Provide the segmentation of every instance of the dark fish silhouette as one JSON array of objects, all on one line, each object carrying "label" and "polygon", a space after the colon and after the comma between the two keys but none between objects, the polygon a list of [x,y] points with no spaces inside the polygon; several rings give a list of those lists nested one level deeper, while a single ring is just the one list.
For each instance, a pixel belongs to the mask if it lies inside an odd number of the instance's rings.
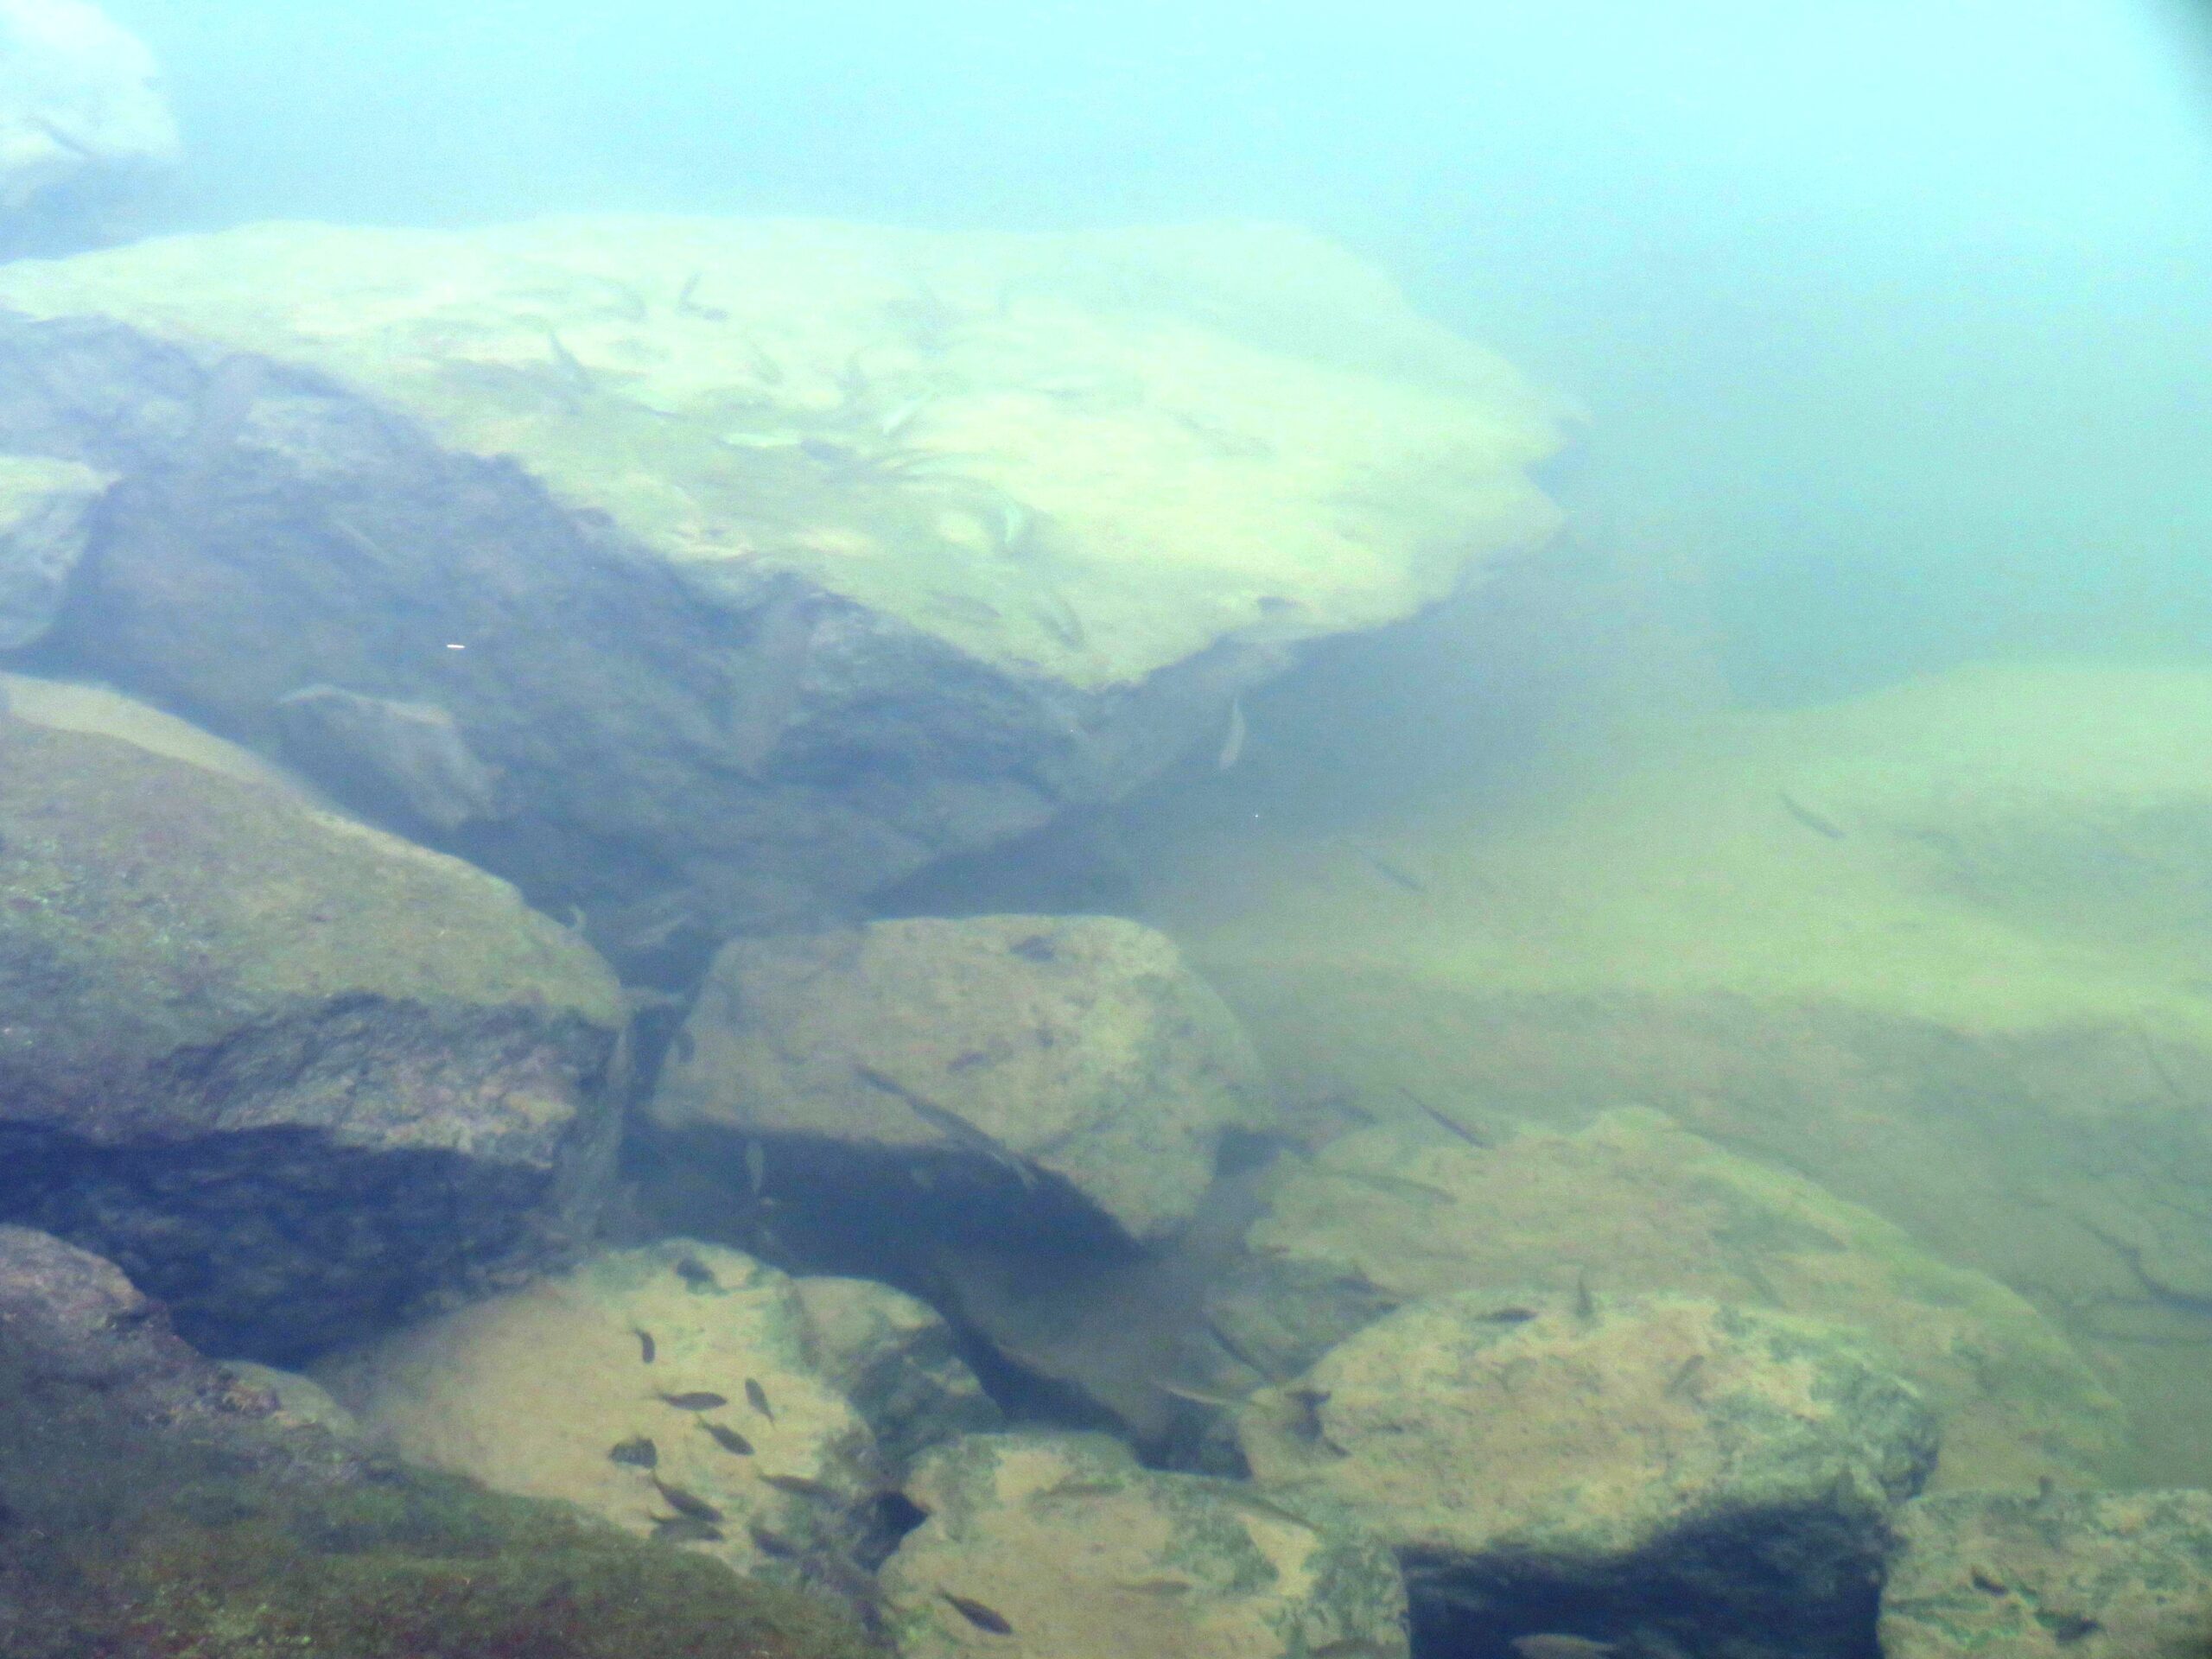
[{"label": "dark fish silhouette", "polygon": [[652,1335],[643,1328],[632,1326],[632,1332],[639,1340],[640,1350],[640,1359],[643,1363],[649,1364],[654,1363],[657,1357],[657,1345]]},{"label": "dark fish silhouette", "polygon": [[697,1390],[673,1394],[661,1393],[655,1397],[677,1409],[697,1412],[719,1408],[729,1404],[727,1397],[717,1393],[703,1390]]},{"label": "dark fish silhouette", "polygon": [[756,1379],[747,1377],[744,1382],[746,1397],[751,1408],[772,1423],[776,1420],[764,1388]]},{"label": "dark fish silhouette", "polygon": [[761,1478],[771,1486],[790,1494],[813,1498],[831,1498],[836,1496],[834,1489],[822,1481],[807,1477],[789,1474],[777,1473],[762,1475]]},{"label": "dark fish silhouette", "polygon": [[725,1518],[719,1509],[681,1487],[668,1484],[656,1475],[652,1478],[652,1484],[671,1508],[683,1516],[714,1523]]},{"label": "dark fish silhouette", "polygon": [[736,1455],[750,1456],[755,1449],[751,1442],[740,1433],[725,1426],[698,1418],[699,1426],[722,1448]]},{"label": "dark fish silhouette", "polygon": [[674,1272],[695,1292],[720,1289],[719,1282],[711,1270],[694,1256],[686,1254],[674,1263]]},{"label": "dark fish silhouette", "polygon": [[976,1628],[995,1635],[1012,1635],[1013,1628],[1009,1621],[995,1610],[979,1601],[946,1591],[939,1591],[944,1600]]},{"label": "dark fish silhouette", "polygon": [[658,1466],[658,1451],[654,1441],[648,1437],[637,1436],[617,1444],[607,1453],[609,1459],[619,1464],[651,1471]]},{"label": "dark fish silhouette", "polygon": [[713,1522],[699,1517],[679,1515],[652,1517],[655,1538],[666,1542],[721,1541],[726,1535]]}]

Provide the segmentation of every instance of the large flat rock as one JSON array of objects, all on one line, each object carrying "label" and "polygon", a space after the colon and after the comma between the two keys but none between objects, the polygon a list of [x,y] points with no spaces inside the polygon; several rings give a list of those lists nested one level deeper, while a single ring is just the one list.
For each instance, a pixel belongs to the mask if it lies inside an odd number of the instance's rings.
[{"label": "large flat rock", "polygon": [[1891,1224],[1792,1174],[1733,1156],[1648,1109],[1611,1111],[1575,1135],[1532,1128],[1511,1135],[1459,1122],[1373,1128],[1336,1140],[1308,1159],[1284,1158],[1267,1174],[1241,1261],[1206,1292],[1207,1319],[1241,1359],[1212,1344],[1209,1382],[1232,1389],[1301,1370],[1351,1332],[1402,1303],[1477,1285],[1523,1285],[1554,1294],[1674,1292],[1797,1315],[1856,1332],[1864,1346],[1922,1392],[1942,1427],[1938,1479],[1944,1484],[2032,1486],[2040,1478],[2094,1482],[2121,1452],[2126,1423],[2094,1372],[2023,1298],[1986,1276],[1938,1260]]},{"label": "large flat rock", "polygon": [[1069,803],[1113,796],[1224,724],[1235,691],[1274,671],[1297,642],[1401,619],[1553,527],[1555,514],[1524,473],[1558,444],[1553,413],[1491,356],[1417,319],[1384,281],[1332,246],[1282,229],[1224,227],[1047,237],[926,235],[835,225],[635,219],[550,221],[458,234],[269,225],[0,271],[0,448],[114,472],[94,577],[76,585],[54,639],[78,663],[182,703],[232,734],[276,742],[283,698],[318,688],[441,714],[496,789],[451,823],[413,810],[407,760],[377,745],[295,735],[297,760],[416,832],[436,832],[502,873],[608,911],[675,890],[720,920],[874,891],[939,856],[1034,829]]},{"label": "large flat rock", "polygon": [[0,1213],[102,1252],[170,1307],[187,1338],[219,1355],[292,1357],[474,1285],[556,1258],[588,1230],[609,1176],[615,1109],[609,1085],[624,1010],[609,972],[573,935],[526,908],[506,883],[330,812],[239,752],[113,695],[16,679],[0,749]]},{"label": "large flat rock", "polygon": [[2121,1395],[2134,1427],[2133,1477],[2212,1479],[2212,1012],[2202,963],[2211,928],[2212,776],[2202,764],[2212,674],[2088,664],[1967,669],[1833,705],[1783,713],[1718,713],[1564,745],[1503,785],[1440,785],[1370,817],[1285,810],[1146,861],[1165,876],[1154,912],[1243,1016],[1276,1076],[1312,1079],[1378,1118],[1423,1122],[1404,1093],[1575,1127],[1616,1102],[1643,1101],[1735,1151],[1793,1169],[1904,1225],[1926,1248],[2011,1284],[2054,1319]]}]

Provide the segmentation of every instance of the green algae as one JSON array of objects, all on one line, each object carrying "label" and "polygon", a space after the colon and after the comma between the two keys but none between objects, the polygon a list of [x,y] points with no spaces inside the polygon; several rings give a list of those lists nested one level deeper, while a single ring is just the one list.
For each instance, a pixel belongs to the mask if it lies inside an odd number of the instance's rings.
[{"label": "green algae", "polygon": [[346,1474],[319,1444],[299,1443],[300,1465],[132,1420],[87,1394],[55,1394],[0,1356],[0,1647],[13,1659],[856,1659],[874,1650],[846,1615],[786,1589],[747,1581],[702,1555],[631,1538],[558,1505],[505,1497],[448,1477],[384,1465]]},{"label": "green algae", "polygon": [[353,993],[395,1001],[570,1011],[607,1028],[622,1023],[619,990],[606,967],[558,925],[527,909],[512,888],[462,864],[317,810],[280,790],[162,756],[118,739],[0,720],[0,890],[7,905],[0,970],[73,988],[72,997],[26,1002],[81,1027],[111,1048],[130,1032],[152,1053],[220,1031],[227,1020]]}]

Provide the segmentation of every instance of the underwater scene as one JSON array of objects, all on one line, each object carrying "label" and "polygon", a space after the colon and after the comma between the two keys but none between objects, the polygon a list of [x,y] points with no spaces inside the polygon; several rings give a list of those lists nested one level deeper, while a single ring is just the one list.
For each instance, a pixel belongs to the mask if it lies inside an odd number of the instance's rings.
[{"label": "underwater scene", "polygon": [[728,6],[563,0],[0,0],[0,1659],[2212,1659],[2212,16],[2188,0],[1556,0],[1555,4]]}]

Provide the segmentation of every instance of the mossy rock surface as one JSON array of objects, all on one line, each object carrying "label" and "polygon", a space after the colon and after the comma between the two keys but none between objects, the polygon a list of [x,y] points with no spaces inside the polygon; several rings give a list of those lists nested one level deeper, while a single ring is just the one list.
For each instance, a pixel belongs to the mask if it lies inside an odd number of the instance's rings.
[{"label": "mossy rock surface", "polygon": [[[2117,1403],[2060,1334],[2023,1299],[1986,1275],[1942,1262],[1878,1214],[1837,1198],[1804,1178],[1732,1155],[1649,1109],[1622,1109],[1573,1135],[1531,1128],[1511,1133],[1483,1118],[1365,1129],[1275,1165],[1262,1188],[1262,1212],[1245,1233],[1247,1261],[1209,1294],[1208,1314],[1243,1354],[1278,1376],[1300,1370],[1339,1339],[1393,1306],[1472,1285],[1521,1284],[1562,1295],[1594,1286],[1606,1293],[1674,1292],[1791,1313],[1851,1330],[1923,1392],[1942,1421],[1941,1482],[1953,1485],[2031,1484],[2042,1476],[2092,1481],[2120,1454],[2126,1427]],[[1251,1375],[1231,1364],[1218,1371],[1223,1385],[1250,1387]]]},{"label": "mossy rock surface", "polygon": [[1623,1101],[1647,1103],[1732,1150],[1799,1171],[1905,1227],[1926,1249],[2010,1284],[2052,1318],[2126,1403],[2135,1436],[2131,1479],[2212,1478],[2204,1306],[2212,1295],[2212,1128],[2199,1103],[2212,1089],[2212,1012],[2202,963],[2212,932],[2212,779],[2202,762],[2212,676],[2194,671],[2075,664],[1966,668],[1832,705],[1783,712],[1712,714],[1563,740],[1543,761],[1479,793],[1445,780],[1363,820],[1300,810],[1279,778],[1264,821],[1141,855],[1161,880],[1151,911],[1243,1017],[1274,1073],[1338,1089],[1376,1118],[1420,1122],[1402,1092],[1572,1127]]},{"label": "mossy rock surface", "polygon": [[1414,1576],[1415,1599],[1453,1640],[1476,1647],[1557,1630],[1547,1618],[1568,1611],[1592,1639],[1623,1640],[1648,1624],[1680,1643],[1733,1642],[1726,1651],[1787,1659],[1862,1653],[1892,1507],[1919,1491],[1936,1461],[1936,1425],[1915,1390],[1874,1366],[1835,1328],[1684,1297],[1583,1298],[1504,1288],[1459,1292],[1410,1303],[1348,1338],[1296,1378],[1255,1394],[1233,1414],[1234,1433],[1262,1492],[1330,1498],[1389,1542]]},{"label": "mossy rock surface", "polygon": [[588,949],[492,877],[330,813],[245,757],[118,699],[17,681],[18,715],[0,717],[0,972],[10,1014],[0,1036],[0,1212],[99,1249],[174,1307],[185,1334],[214,1351],[292,1356],[447,1291],[557,1255],[587,1225],[602,1192],[613,1128],[607,1079],[624,1015],[613,979]]},{"label": "mossy rock surface", "polygon": [[2212,1649],[2212,1494],[2196,1491],[2146,1491],[2125,1494],[1999,1491],[1960,1492],[1925,1497],[1906,1506],[1900,1517],[1899,1542],[1885,1586],[1880,1633],[1885,1659],[2199,1659]]},{"label": "mossy rock surface", "polygon": [[194,1352],[169,1330],[166,1314],[107,1262],[41,1234],[0,1227],[0,1646],[10,1659],[270,1659],[308,1652],[327,1659],[632,1659],[668,1651],[717,1659],[853,1659],[867,1649],[858,1630],[828,1606],[734,1577],[719,1564],[624,1536],[560,1505],[529,1502],[391,1464]]},{"label": "mossy rock surface", "polygon": [[1129,1655],[1206,1654],[1211,1659],[1316,1659],[1331,1655],[1405,1659],[1404,1589],[1389,1550],[1333,1506],[1316,1503],[1302,1512],[1270,1501],[1238,1483],[1144,1470],[1122,1445],[1101,1436],[1030,1433],[967,1437],[929,1453],[904,1484],[906,1496],[929,1515],[882,1568],[886,1627],[904,1659],[1019,1651],[1068,1659],[1121,1659]]},{"label": "mossy rock surface", "polygon": [[946,236],[823,224],[626,219],[554,220],[450,234],[266,225],[0,270],[0,346],[25,394],[0,410],[0,450],[79,463],[115,480],[100,504],[99,551],[70,582],[48,645],[74,666],[176,704],[226,734],[275,748],[358,809],[591,914],[597,940],[632,957],[702,951],[701,941],[851,903],[949,855],[1004,842],[1135,786],[1198,743],[1223,744],[1237,694],[1280,672],[1305,642],[1404,618],[1551,533],[1558,517],[1526,472],[1560,442],[1555,411],[1490,354],[1419,319],[1384,280],[1329,244],[1279,228],[1223,226],[1077,236]]}]

